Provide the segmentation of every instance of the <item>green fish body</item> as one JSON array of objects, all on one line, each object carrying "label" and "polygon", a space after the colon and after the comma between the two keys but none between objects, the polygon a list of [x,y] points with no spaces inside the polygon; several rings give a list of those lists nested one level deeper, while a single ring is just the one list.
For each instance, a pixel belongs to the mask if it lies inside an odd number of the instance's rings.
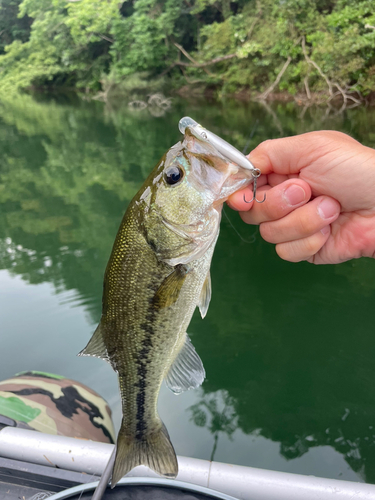
[{"label": "green fish body", "polygon": [[146,465],[162,476],[175,478],[178,471],[176,455],[166,429],[158,415],[157,401],[162,381],[176,394],[201,385],[205,377],[203,365],[186,332],[195,308],[199,306],[203,318],[206,314],[211,296],[210,265],[219,230],[222,206],[228,196],[251,181],[251,174],[224,158],[206,141],[187,128],[183,140],[171,148],[154,169],[130,204],[121,223],[105,273],[103,295],[103,307],[101,320],[93,336],[81,355],[91,355],[107,360],[118,374],[122,402],[123,418],[117,441],[116,459],[112,475],[112,488],[119,479],[137,465]]}]

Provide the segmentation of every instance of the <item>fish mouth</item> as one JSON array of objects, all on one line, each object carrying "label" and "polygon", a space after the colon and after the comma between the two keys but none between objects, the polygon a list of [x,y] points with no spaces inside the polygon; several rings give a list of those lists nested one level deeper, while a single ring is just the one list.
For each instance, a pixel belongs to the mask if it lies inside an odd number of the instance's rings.
[{"label": "fish mouth", "polygon": [[199,136],[196,132],[189,127],[186,127],[185,136],[183,143],[188,158],[193,170],[195,171],[194,179],[194,183],[198,187],[211,191],[215,199],[213,203],[214,208],[220,211],[219,205],[225,202],[231,194],[240,189],[253,182],[253,171],[239,164],[234,162],[216,149],[216,147],[203,137]]},{"label": "fish mouth", "polygon": [[192,119],[189,117],[185,117],[180,120],[179,127],[180,130],[183,134],[187,128],[190,135],[195,136],[195,138],[202,142],[203,141],[212,146],[225,158],[230,162],[237,165],[243,169],[251,172],[253,176],[257,169],[254,166],[248,158],[232,145],[212,132],[204,128]]},{"label": "fish mouth", "polygon": [[[231,165],[235,172],[241,171],[244,177],[252,178],[254,169],[255,168],[249,160],[239,151],[233,146],[214,134],[213,134],[218,141],[218,149],[215,144],[210,142],[207,136],[201,135],[195,130],[188,126],[185,130],[185,135],[183,141],[184,146],[188,153],[204,161],[213,168],[221,171]],[[220,143],[225,144],[227,148],[219,147]]]}]

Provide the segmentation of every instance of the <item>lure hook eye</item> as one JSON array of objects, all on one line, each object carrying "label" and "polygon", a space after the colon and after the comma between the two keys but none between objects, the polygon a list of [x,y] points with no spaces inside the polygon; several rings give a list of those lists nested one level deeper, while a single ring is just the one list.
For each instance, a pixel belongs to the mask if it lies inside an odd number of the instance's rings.
[{"label": "lure hook eye", "polygon": [[248,201],[246,198],[245,193],[243,197],[245,203],[250,203],[254,201],[258,203],[263,203],[266,199],[266,194],[265,192],[263,200],[259,200],[256,198],[257,182],[258,177],[261,175],[261,171],[259,169],[255,168],[252,172],[253,180],[253,195],[252,199]]}]

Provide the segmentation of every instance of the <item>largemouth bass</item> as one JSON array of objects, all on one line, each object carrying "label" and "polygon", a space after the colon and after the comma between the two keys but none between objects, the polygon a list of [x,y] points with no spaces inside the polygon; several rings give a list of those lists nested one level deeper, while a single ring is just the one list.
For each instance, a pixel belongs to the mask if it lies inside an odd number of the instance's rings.
[{"label": "largemouth bass", "polygon": [[93,336],[81,354],[95,356],[107,360],[118,374],[122,403],[123,418],[117,440],[116,457],[111,480],[112,488],[119,479],[137,465],[145,465],[165,477],[176,477],[178,470],[176,455],[167,431],[158,414],[157,401],[162,381],[176,394],[201,385],[205,377],[203,365],[186,332],[195,308],[199,307],[202,317],[206,314],[211,296],[210,264],[218,235],[223,204],[229,195],[252,181],[252,173],[227,160],[206,140],[187,127],[182,141],[173,146],[156,166],[130,204],[121,223],[105,273],[103,296],[103,307],[101,320]]}]

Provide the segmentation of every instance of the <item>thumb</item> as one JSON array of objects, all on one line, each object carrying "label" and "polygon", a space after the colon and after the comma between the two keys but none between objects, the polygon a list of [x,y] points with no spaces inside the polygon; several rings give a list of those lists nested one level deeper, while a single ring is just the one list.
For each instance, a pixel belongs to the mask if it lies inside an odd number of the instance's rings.
[{"label": "thumb", "polygon": [[249,160],[253,163],[255,167],[260,169],[263,174],[275,173],[284,175],[297,174],[305,167],[310,165],[333,149],[337,147],[338,141],[357,143],[355,140],[343,133],[334,131],[316,131],[295,136],[277,139],[267,140],[258,145],[248,156]]}]

